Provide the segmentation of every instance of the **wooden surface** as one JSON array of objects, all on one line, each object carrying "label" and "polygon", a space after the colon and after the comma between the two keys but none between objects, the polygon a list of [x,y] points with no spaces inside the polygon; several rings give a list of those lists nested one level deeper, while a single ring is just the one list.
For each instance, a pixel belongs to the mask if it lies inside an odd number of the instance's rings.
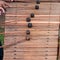
[{"label": "wooden surface", "polygon": [[[60,0],[39,0],[42,2],[59,2]],[[38,0],[13,0],[15,1],[26,2],[34,2]],[[6,1],[13,1],[11,0],[3,0]]]},{"label": "wooden surface", "polygon": [[[7,9],[5,19],[5,38],[4,43],[5,45],[9,45],[10,43],[10,46],[4,49],[4,60],[56,60],[57,56],[58,39],[58,31],[59,27],[60,13],[60,3],[42,3],[39,5],[40,9],[39,10],[35,10],[35,2],[34,4],[32,3],[20,3],[16,2],[18,3],[14,2],[16,3],[10,3],[10,6],[12,7],[8,8]],[[29,18],[31,13],[34,13],[35,15],[35,17],[33,18],[31,18],[31,22],[29,23],[32,23],[33,27],[32,28],[28,28],[28,26],[27,28],[28,22],[26,22],[26,19],[28,16]],[[30,30],[31,34],[30,35],[30,41],[26,41],[26,30]]]},{"label": "wooden surface", "polygon": [[[15,2],[15,4],[13,3],[12,4],[10,3],[10,6],[12,9],[8,8],[8,11],[6,12],[8,16],[10,14],[11,16],[17,14],[17,15],[26,15],[29,16],[31,13],[34,13],[35,15],[49,15],[50,13],[51,15],[59,15],[60,14],[60,7],[59,7],[60,3],[41,3],[39,5],[40,6],[40,9],[39,10],[35,10],[35,5],[36,5],[36,3],[33,4],[33,3],[17,3]],[[16,7],[18,8],[16,9]],[[12,6],[14,6],[12,7]],[[13,14],[11,15],[11,14]],[[57,6],[58,6],[58,7]],[[16,11],[17,10],[17,11]],[[23,12],[23,13],[22,13]]]}]

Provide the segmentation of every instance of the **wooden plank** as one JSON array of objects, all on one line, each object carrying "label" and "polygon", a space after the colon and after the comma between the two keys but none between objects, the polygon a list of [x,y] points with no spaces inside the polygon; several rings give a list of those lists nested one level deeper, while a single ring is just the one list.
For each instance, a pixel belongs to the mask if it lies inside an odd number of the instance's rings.
[{"label": "wooden plank", "polygon": [[[31,18],[31,20],[32,22],[43,21],[44,22],[44,21],[46,22],[49,21],[50,18],[50,21],[54,22],[53,21],[55,21],[58,22],[59,21],[59,16],[56,15],[55,17],[54,15],[35,15],[35,17],[34,18]],[[20,16],[16,15],[15,16],[6,16],[5,18],[6,18],[6,22],[22,21],[21,22],[26,22],[26,18],[28,18],[28,17],[30,18],[28,15],[20,15]],[[23,17],[25,17],[23,18]],[[16,16],[16,17],[15,16]],[[15,19],[16,18],[16,19]],[[19,18],[19,19],[18,19]]]},{"label": "wooden plank", "polygon": [[[15,13],[22,15],[28,15],[32,13],[32,12],[37,15],[42,15],[40,14],[45,15],[49,15],[49,13],[53,15],[56,15],[54,14],[59,15],[60,10],[59,12],[60,7],[59,6],[60,4],[58,3],[54,4],[56,3],[42,3],[38,6],[40,6],[40,8],[37,12],[37,10],[35,10],[35,4],[29,3],[20,3],[18,4],[18,3],[14,5],[13,3],[13,9],[11,5],[11,8],[8,8],[6,13],[9,14],[17,14]],[[17,7],[17,11],[16,11],[15,7]],[[57,8],[55,7],[58,6]],[[51,12],[50,10],[51,7]],[[44,7],[43,8],[43,6],[44,6]],[[32,7],[33,7],[33,8],[32,9]],[[11,9],[12,9],[12,10],[11,11]],[[22,12],[23,12],[23,13],[22,14]]]},{"label": "wooden plank", "polygon": [[[23,60],[29,59],[30,60],[34,60],[38,59],[39,60],[41,59],[44,60],[47,58],[42,56],[40,56],[42,57],[38,56],[32,58],[32,56],[28,57],[30,56],[25,57],[27,56],[23,56],[23,58],[17,57],[19,58],[15,57],[14,59],[18,59],[16,60],[23,59],[21,60],[25,59]],[[48,56],[47,60],[48,58],[48,60],[52,60],[55,59],[56,60],[56,56]],[[6,59],[10,59],[10,58],[4,58]],[[11,60],[12,59],[13,59],[12,57]],[[36,58],[36,57],[37,57],[38,58]]]},{"label": "wooden plank", "polygon": [[[11,30],[12,32],[15,31],[23,31],[24,29],[24,31],[28,30],[35,31],[58,31],[58,27],[56,27],[60,25],[56,24],[50,24],[50,27],[49,24],[43,24],[45,23],[41,24],[39,23],[35,23],[31,24],[34,26],[32,28],[28,28],[28,24],[26,24],[22,23],[21,25],[21,23],[18,25],[15,24],[15,26],[13,25],[8,24],[8,27],[7,25],[5,30],[8,32]],[[39,28],[38,26],[39,24]],[[23,26],[23,24],[24,24],[24,25]]]},{"label": "wooden plank", "polygon": [[[40,52],[40,53],[37,51],[37,52],[35,51],[35,52],[31,51],[28,52],[28,51],[27,52],[26,51],[25,52],[24,51],[23,52],[15,52],[16,55],[16,57],[23,56],[24,55],[25,56],[26,55],[27,56],[28,55],[28,56],[31,56],[32,55],[32,56],[45,56],[46,54],[48,54],[48,56],[56,56],[57,54],[56,52]],[[11,54],[11,53],[14,53],[14,52],[10,52],[5,54],[5,56],[8,56],[11,57],[12,56],[13,57],[14,54]],[[29,53],[29,54],[26,54]],[[32,54],[32,53],[34,53]],[[39,54],[38,54],[39,53]],[[9,55],[10,54],[10,55]]]},{"label": "wooden plank", "polygon": [[[16,8],[16,7],[20,9],[21,11],[21,9],[24,10],[34,10],[35,4],[36,6],[36,3],[32,4],[34,3],[20,3],[14,2],[16,3],[10,3],[10,8],[8,8],[6,9]],[[41,9],[45,9],[49,10],[50,8],[50,4],[52,3],[40,3],[39,5]],[[52,5],[56,6],[54,4],[54,3]],[[57,2],[56,5],[58,5]],[[39,10],[40,10],[40,9],[39,8]]]},{"label": "wooden plank", "polygon": [[[26,2],[35,2],[36,0],[31,1],[33,0],[12,0],[14,1]],[[50,2],[54,1],[52,2],[56,1],[56,2],[60,1],[60,0],[39,0],[42,2],[48,2],[46,1]],[[4,1],[9,1],[10,3],[11,0],[6,0]]]},{"label": "wooden plank", "polygon": [[[58,31],[39,31],[41,32],[37,31],[31,31],[31,36],[34,35],[35,37],[36,33],[38,35],[45,35],[43,36],[47,35],[51,35],[49,36],[54,35],[54,36],[58,35]],[[26,35],[26,31],[16,31],[12,32],[14,31],[7,32],[9,31],[5,31],[5,34],[9,35],[7,34],[9,34],[13,35],[11,34],[15,35],[13,34],[18,35],[22,34],[20,35],[22,36]]]},{"label": "wooden plank", "polygon": [[[11,47],[5,49],[4,52],[6,53],[13,52],[17,51],[15,52],[23,52],[21,53],[26,52],[32,51],[33,53],[33,51],[36,52],[34,51],[38,52],[47,52],[45,51],[52,52],[56,52],[57,50],[57,48],[47,48],[47,50],[45,46],[45,48],[35,48],[37,47],[33,48],[35,47],[28,48],[30,47],[25,48],[27,47],[16,47],[15,49],[15,46],[11,46]],[[17,50],[16,51],[16,49],[17,49]],[[39,51],[37,51],[37,50],[38,50]]]}]

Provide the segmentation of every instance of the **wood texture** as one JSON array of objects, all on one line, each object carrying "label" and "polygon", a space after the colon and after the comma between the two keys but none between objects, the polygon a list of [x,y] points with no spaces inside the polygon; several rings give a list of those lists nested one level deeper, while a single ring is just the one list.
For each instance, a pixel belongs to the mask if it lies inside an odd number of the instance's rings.
[{"label": "wood texture", "polygon": [[[10,5],[12,9],[12,11],[9,7],[6,13],[8,14],[6,15],[12,15],[10,14],[15,15],[15,14],[20,15],[28,15],[28,16],[32,13],[34,13],[36,15],[50,15],[48,14],[55,15],[59,15],[60,11],[60,7],[59,6],[60,4],[58,3],[43,3],[39,4],[40,8],[39,10],[35,10],[35,5],[37,4],[33,3],[35,4],[31,3],[14,3],[16,4],[12,3],[12,5],[10,2]],[[17,8],[18,9],[15,8],[16,6]],[[12,7],[13,5],[13,9]],[[58,7],[57,8],[57,6],[58,6]],[[17,11],[16,12],[16,10],[17,10]],[[22,14],[22,12],[23,12],[23,13]]]},{"label": "wood texture", "polygon": [[[10,3],[11,7],[9,8],[7,8],[6,14],[5,19],[6,17],[5,22],[5,37],[4,44],[6,45],[10,45],[10,46],[4,49],[4,60],[9,60],[7,59],[12,60],[56,60],[57,56],[58,39],[58,31],[59,27],[60,11],[60,3],[42,3],[39,5],[40,9],[39,10],[35,10],[35,2],[34,4],[32,3],[22,3],[16,2],[14,3]],[[32,28],[29,28],[27,27],[28,23],[27,24],[26,19],[28,16],[29,18],[31,13],[34,13],[35,15],[35,17],[33,18],[31,18],[31,22],[29,23],[32,23],[33,27],[32,25]],[[30,30],[30,41],[27,41],[26,38],[26,30]]]},{"label": "wood texture", "polygon": [[[3,0],[6,1],[10,1],[8,2],[12,1],[16,1],[25,2],[34,2],[38,0]],[[46,1],[51,2],[59,2],[60,0],[39,0],[42,2],[48,2]]]}]

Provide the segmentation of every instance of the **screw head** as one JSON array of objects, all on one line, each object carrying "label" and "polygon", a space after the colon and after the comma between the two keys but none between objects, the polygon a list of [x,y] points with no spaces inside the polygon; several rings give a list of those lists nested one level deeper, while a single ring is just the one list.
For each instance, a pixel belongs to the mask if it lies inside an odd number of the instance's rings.
[{"label": "screw head", "polygon": [[31,21],[31,18],[27,17],[29,18],[26,18],[26,21],[29,22]]},{"label": "screw head", "polygon": [[40,4],[40,0],[36,0],[36,3],[39,4]]},{"label": "screw head", "polygon": [[32,23],[28,23],[28,28],[32,28]]},{"label": "screw head", "polygon": [[27,37],[26,40],[29,41],[30,41],[30,37]]},{"label": "screw head", "polygon": [[26,34],[30,34],[30,30],[28,30],[27,29]]},{"label": "screw head", "polygon": [[31,13],[31,18],[34,18],[34,13]]},{"label": "screw head", "polygon": [[39,7],[38,4],[37,6],[36,4],[35,9],[37,9],[38,11]]},{"label": "screw head", "polygon": [[30,35],[27,35],[26,38],[27,41],[30,41]]}]

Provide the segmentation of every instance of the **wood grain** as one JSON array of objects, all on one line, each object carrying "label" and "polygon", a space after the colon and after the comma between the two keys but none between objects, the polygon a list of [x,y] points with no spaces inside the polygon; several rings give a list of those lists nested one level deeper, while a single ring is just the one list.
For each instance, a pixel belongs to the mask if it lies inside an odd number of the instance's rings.
[{"label": "wood grain", "polygon": [[[60,21],[59,23],[60,15],[60,3],[53,3],[47,2],[49,3],[45,2],[46,3],[42,2],[39,4],[40,9],[39,10],[35,10],[35,5],[36,5],[35,1],[34,3],[26,3],[14,2],[12,3],[11,1],[10,6],[10,8],[7,8],[6,14],[5,17],[6,18],[5,23],[5,34],[4,32],[5,36],[4,45],[7,45],[8,47],[4,49],[4,60],[9,60],[7,59],[12,60],[47,60],[45,59],[50,60],[56,60],[57,56],[58,38],[58,34],[59,26]],[[27,28],[28,22],[26,22],[26,18],[29,17],[31,18],[31,22],[29,23],[32,23],[33,27],[32,28],[28,28],[28,26]],[[26,30],[30,30],[30,41],[27,41],[26,38]],[[33,13],[35,14],[35,17],[33,18],[30,17],[30,14]],[[56,1],[57,0],[50,0],[52,1]],[[51,1],[49,0],[45,0],[46,1]],[[26,0],[21,0],[23,1],[24,1]],[[30,1],[33,2],[33,1],[34,0]],[[43,0],[41,0],[41,1],[45,1]],[[16,0],[19,1],[20,1],[20,0]]]},{"label": "wood grain", "polygon": [[[37,0],[13,0],[15,1],[26,2],[35,2]],[[56,2],[54,1],[59,2],[60,0],[39,0],[42,2]],[[12,0],[3,0],[6,1],[10,2]]]}]

